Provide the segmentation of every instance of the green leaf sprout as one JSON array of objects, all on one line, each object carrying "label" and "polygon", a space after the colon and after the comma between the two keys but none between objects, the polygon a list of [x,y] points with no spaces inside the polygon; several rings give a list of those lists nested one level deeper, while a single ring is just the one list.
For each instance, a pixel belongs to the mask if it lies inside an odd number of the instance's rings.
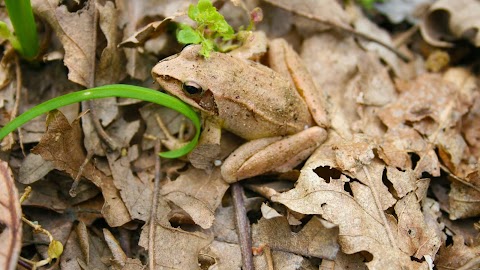
[{"label": "green leaf sprout", "polygon": [[190,5],[188,11],[189,18],[196,22],[197,26],[195,29],[186,24],[180,24],[177,34],[177,39],[180,43],[187,44],[201,44],[202,48],[200,54],[208,58],[211,51],[223,51],[224,43],[225,43],[235,38],[235,32],[231,26],[226,21],[222,14],[221,15],[212,4],[210,0],[199,0],[197,5]]},{"label": "green leaf sprout", "polygon": [[2,36],[10,41],[13,47],[26,59],[31,60],[37,56],[39,49],[39,44],[37,31],[32,9],[30,4],[30,0],[5,0],[6,7],[15,32],[15,37],[10,31],[4,22],[2,26]]}]

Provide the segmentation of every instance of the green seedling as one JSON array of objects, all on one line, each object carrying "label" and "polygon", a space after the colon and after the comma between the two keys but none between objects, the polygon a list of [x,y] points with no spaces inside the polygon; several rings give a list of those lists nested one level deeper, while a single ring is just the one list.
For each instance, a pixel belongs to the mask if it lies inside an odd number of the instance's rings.
[{"label": "green seedling", "polygon": [[114,97],[132,98],[154,103],[170,108],[179,112],[192,121],[196,129],[196,133],[193,139],[186,145],[178,149],[160,153],[160,156],[166,158],[175,158],[180,157],[190,152],[197,144],[200,133],[200,119],[193,109],[178,99],[169,95],[150,89],[137,86],[117,84],[112,85],[108,85],[75,92],[51,99],[30,109],[19,116],[0,129],[0,140],[19,127],[36,117],[55,109],[71,104],[83,101],[101,98]]},{"label": "green seedling", "polygon": [[373,9],[374,5],[374,3],[380,3],[384,1],[382,0],[356,0],[361,6],[367,10],[369,10]]},{"label": "green seedling", "polygon": [[32,9],[30,4],[30,0],[5,0],[6,7],[15,32],[15,35],[10,31],[4,22],[0,22],[0,37],[2,37],[9,40],[15,50],[17,50],[25,59],[32,60],[37,56],[39,49],[39,44],[36,26],[33,15]]},{"label": "green seedling", "polygon": [[232,27],[226,22],[224,17],[217,10],[212,4],[210,0],[199,0],[197,5],[190,5],[188,11],[189,18],[196,22],[197,25],[195,29],[188,25],[184,24],[180,24],[177,34],[177,39],[180,43],[187,44],[201,44],[202,48],[200,54],[208,58],[211,51],[222,51],[228,41],[230,41],[235,38],[235,33]]}]

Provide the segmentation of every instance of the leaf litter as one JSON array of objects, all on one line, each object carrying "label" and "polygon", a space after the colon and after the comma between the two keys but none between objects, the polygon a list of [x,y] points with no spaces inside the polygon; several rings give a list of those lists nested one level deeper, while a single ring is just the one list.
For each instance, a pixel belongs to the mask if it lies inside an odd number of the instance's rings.
[{"label": "leaf litter", "polygon": [[[437,1],[425,10],[426,1],[408,5],[407,1],[394,1],[397,6],[405,6],[410,13],[397,14],[382,3],[377,10],[367,10],[339,1],[252,1],[217,1],[215,5],[229,22],[248,25],[248,14],[244,12],[260,6],[265,18],[256,28],[265,32],[252,37],[252,41],[284,42],[273,39],[281,37],[300,55],[293,54],[282,64],[262,56],[267,46],[253,42],[230,54],[278,66],[293,86],[320,89],[317,96],[306,96],[307,104],[322,104],[311,112],[317,124],[327,129],[326,139],[303,164],[286,173],[283,165],[267,166],[269,171],[281,172],[239,181],[246,188],[244,206],[250,227],[254,269],[466,269],[479,268],[478,225],[480,189],[478,162],[480,155],[479,122],[480,108],[476,52],[478,44],[478,19],[469,15],[479,9],[474,1]],[[235,224],[237,205],[228,191],[231,181],[224,180],[219,167],[211,165],[217,155],[222,160],[244,141],[230,133],[213,148],[205,148],[186,159],[159,161],[153,146],[171,136],[188,139],[191,128],[178,114],[158,106],[112,98],[90,104],[93,113],[85,112],[86,104],[52,112],[44,119],[36,119],[15,134],[15,144],[2,148],[2,181],[0,237],[5,243],[0,249],[0,263],[4,269],[15,269],[21,249],[23,258],[35,260],[48,257],[48,239],[29,230],[21,230],[19,193],[29,184],[34,190],[23,203],[23,214],[49,231],[65,248],[54,269],[245,269],[239,232]],[[18,113],[49,98],[84,87],[122,82],[153,87],[150,72],[156,62],[181,50],[182,46],[174,41],[174,24],[187,21],[185,15],[191,1],[81,1],[79,5],[68,6],[51,1],[31,1],[43,35],[52,34],[45,52],[63,54],[63,63],[52,58],[36,67],[21,62],[21,77],[15,76],[14,63],[5,56],[0,71],[6,83],[0,93],[0,124],[8,123],[18,101]],[[107,146],[102,130],[117,144],[116,150]],[[445,62],[430,62],[440,52],[448,56]],[[205,141],[219,141],[218,134],[214,134]],[[91,117],[100,120],[101,127],[96,126]],[[155,179],[159,180],[156,194]]]}]

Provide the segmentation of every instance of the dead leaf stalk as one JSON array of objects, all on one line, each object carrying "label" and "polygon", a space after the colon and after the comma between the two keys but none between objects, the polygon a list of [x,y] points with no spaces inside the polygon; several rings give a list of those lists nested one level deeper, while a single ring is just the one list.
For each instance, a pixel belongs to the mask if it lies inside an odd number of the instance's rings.
[{"label": "dead leaf stalk", "polygon": [[86,166],[89,162],[93,156],[94,152],[92,151],[88,151],[87,155],[81,166],[79,167],[78,172],[71,187],[69,191],[69,195],[76,198],[77,192],[76,190],[80,182],[81,178],[81,177]]},{"label": "dead leaf stalk", "polygon": [[[102,141],[106,143],[110,149],[115,150],[119,148],[118,144],[113,138],[108,135],[101,124],[99,119],[96,113],[95,105],[92,99],[87,102],[88,106],[91,111],[90,117],[93,123],[94,127]],[[97,41],[97,31],[98,19],[99,15],[98,14],[98,10],[96,6],[96,1],[93,1],[93,5],[95,8],[94,14],[93,27],[94,31],[92,41],[95,45]],[[89,87],[91,88],[95,87],[95,76],[96,72],[92,72],[89,81]],[[91,62],[92,63],[91,70],[96,70],[96,56],[93,52]]]},{"label": "dead leaf stalk", "polygon": [[103,142],[105,142],[111,150],[116,150],[119,148],[117,143],[114,139],[109,136],[103,128],[97,115],[93,100],[89,100],[87,103],[89,108],[91,112],[90,116],[93,123],[95,129]]},{"label": "dead leaf stalk", "polygon": [[247,270],[254,270],[253,264],[252,247],[251,232],[250,223],[248,219],[244,202],[244,191],[242,186],[238,182],[231,185],[231,189],[232,188],[231,192],[232,194],[235,212],[235,220],[239,241],[242,257],[242,269]]},{"label": "dead leaf stalk", "polygon": [[[153,192],[150,216],[149,233],[148,247],[149,259],[149,269],[154,270],[155,266],[155,253],[154,255],[155,247],[155,238],[156,216],[158,205],[158,198],[160,187],[160,180],[162,176],[161,173],[161,160],[159,155],[156,155],[155,164],[154,190]],[[161,143],[159,139],[157,139],[154,148],[154,153],[160,153],[161,149]]]},{"label": "dead leaf stalk", "polygon": [[373,187],[373,183],[370,174],[368,170],[365,166],[362,166],[363,170],[366,176],[366,180],[368,181],[368,186],[369,186],[373,196],[376,205],[379,212],[379,214],[386,229],[388,237],[390,241],[391,246],[396,249],[398,248],[394,237],[390,226],[386,218],[385,214],[382,210],[382,205],[380,200],[379,195],[375,189],[371,187]]}]

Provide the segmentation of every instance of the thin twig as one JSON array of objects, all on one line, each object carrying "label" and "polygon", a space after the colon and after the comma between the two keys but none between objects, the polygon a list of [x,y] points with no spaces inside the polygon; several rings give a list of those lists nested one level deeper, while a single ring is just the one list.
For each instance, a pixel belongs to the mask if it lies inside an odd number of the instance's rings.
[{"label": "thin twig", "polygon": [[244,203],[244,193],[243,188],[238,182],[231,185],[231,191],[233,199],[235,212],[235,219],[238,237],[242,256],[242,260],[243,270],[253,270],[254,268],[253,264],[252,247],[251,232],[250,227],[250,223],[247,217],[246,210]]},{"label": "thin twig", "polygon": [[94,152],[95,151],[88,151],[86,156],[82,164],[79,168],[78,172],[71,187],[69,191],[69,195],[76,198],[77,192],[76,190],[80,182],[81,178],[82,175],[86,165],[87,165],[93,156]]},{"label": "thin twig", "polygon": [[97,133],[101,140],[107,144],[109,148],[113,150],[117,150],[119,148],[119,144],[110,136],[107,134],[102,125],[96,113],[96,109],[94,105],[94,101],[92,100],[88,100],[87,102],[90,112],[90,117]]},{"label": "thin twig", "polygon": [[[13,108],[10,117],[10,121],[11,121],[17,116],[21,99],[22,79],[22,72],[20,66],[19,59],[17,54],[14,54],[13,58],[14,58],[15,65],[16,81],[16,87],[15,96],[16,96]],[[20,140],[19,141],[20,147],[24,156],[26,156],[26,155],[22,140],[21,129],[18,129],[19,136]],[[14,141],[13,137],[13,133],[9,133],[9,141],[13,142]]]},{"label": "thin twig", "polygon": [[382,209],[382,205],[380,199],[380,197],[376,189],[375,189],[373,181],[368,170],[366,166],[363,166],[362,168],[366,176],[364,180],[367,182],[367,185],[370,189],[373,196],[374,201],[378,211],[379,211],[379,215],[386,229],[387,235],[390,241],[391,246],[395,249],[399,248],[398,247],[392,232],[392,229],[386,217],[385,213]]},{"label": "thin twig", "polygon": [[[149,258],[149,270],[155,270],[155,251],[154,253],[155,235],[156,216],[158,205],[158,198],[160,186],[160,179],[162,178],[161,169],[161,160],[159,155],[156,155],[155,167],[154,190],[152,196],[152,200],[150,216],[149,223],[150,221],[149,228],[148,252]],[[160,153],[161,149],[161,143],[159,139],[157,139],[155,145],[154,149],[154,153]]]}]

